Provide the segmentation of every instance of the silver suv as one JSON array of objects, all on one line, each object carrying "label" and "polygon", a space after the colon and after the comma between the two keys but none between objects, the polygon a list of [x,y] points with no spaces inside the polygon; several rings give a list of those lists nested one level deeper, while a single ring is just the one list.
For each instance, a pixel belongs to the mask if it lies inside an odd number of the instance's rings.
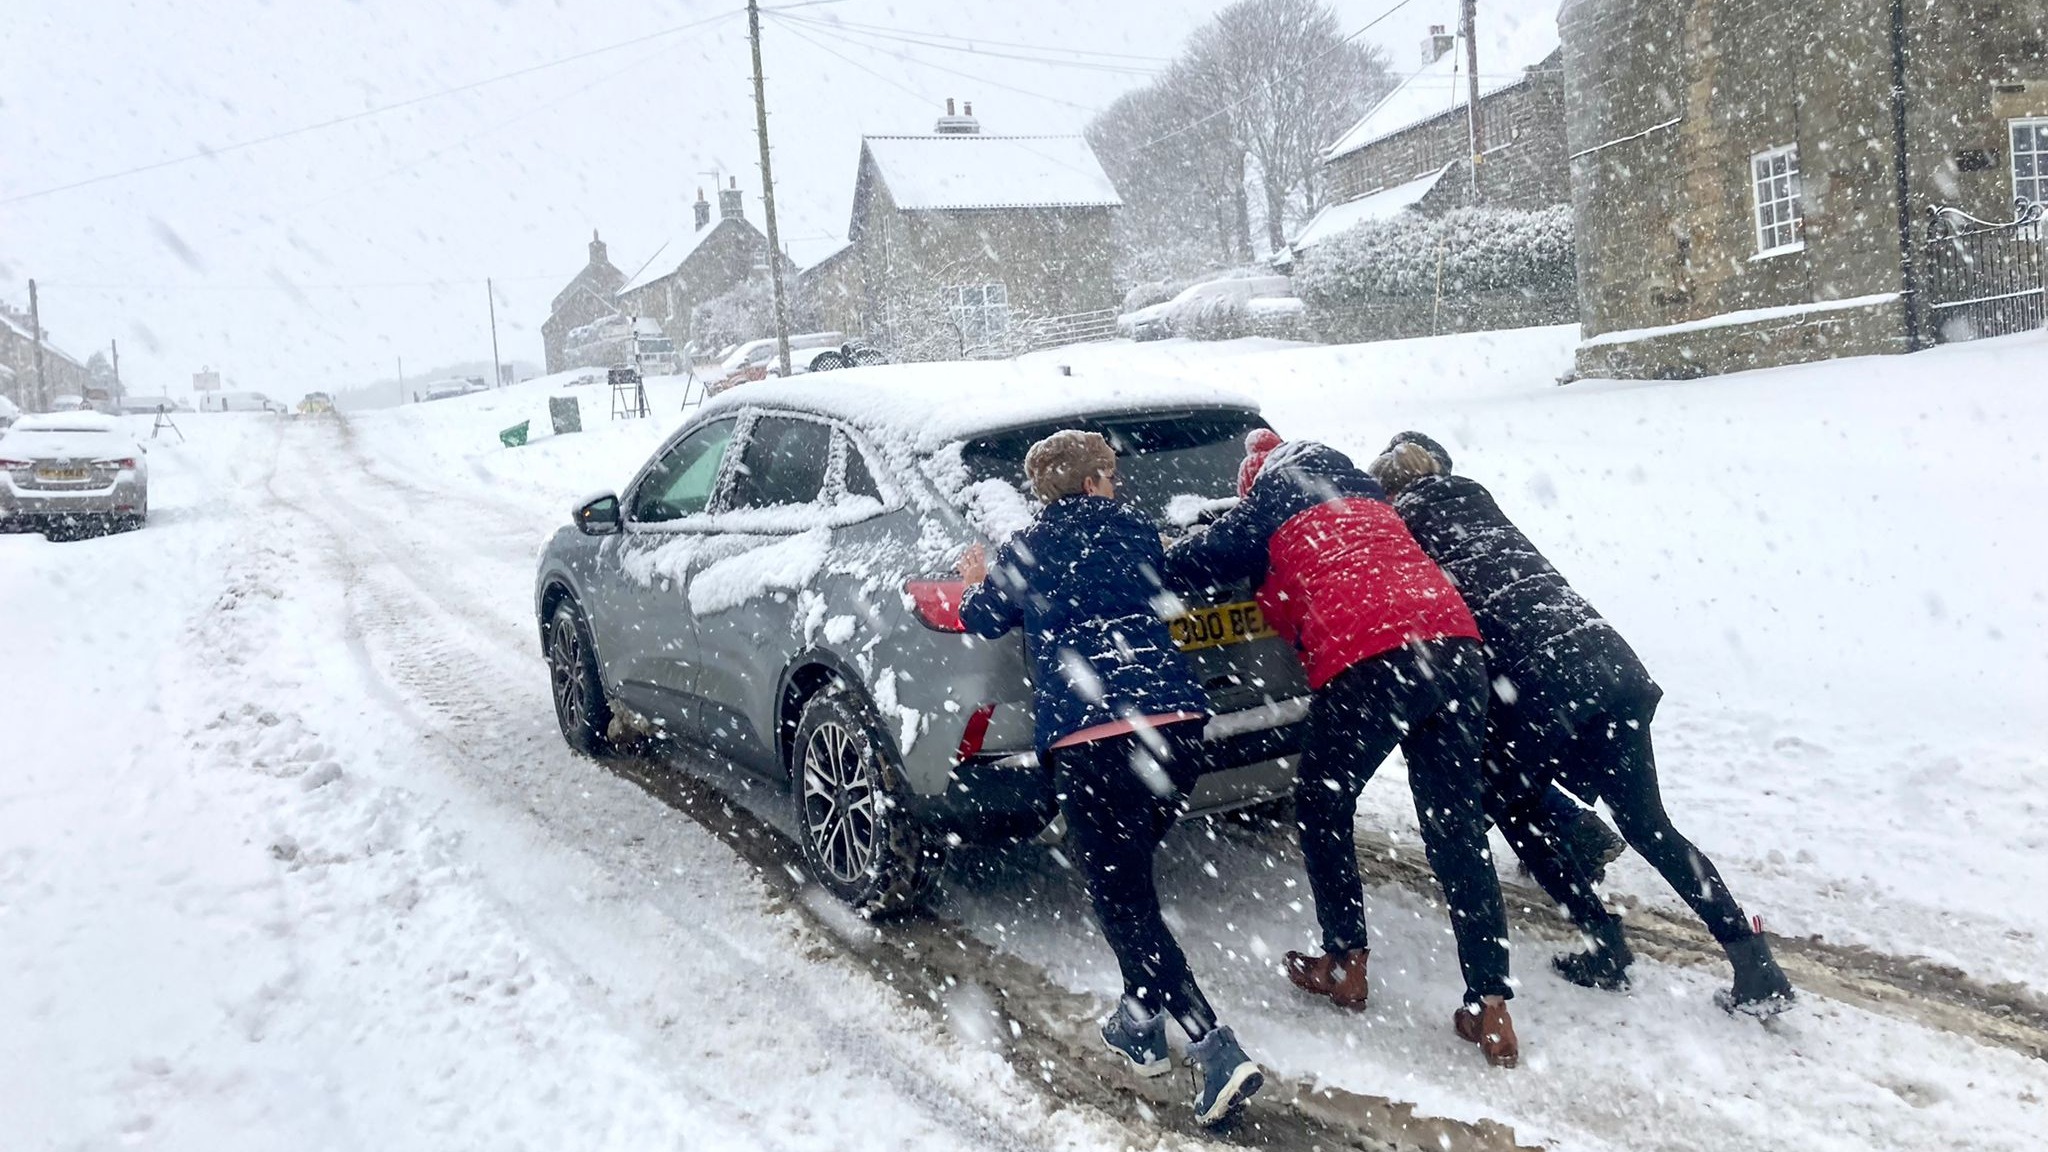
[{"label": "silver suv", "polygon": [[[1100,430],[1118,450],[1124,495],[1171,532],[1184,531],[1233,491],[1244,433],[1263,424],[1252,402],[1188,385],[1089,381],[1005,364],[872,367],[752,386],[714,399],[661,446],[622,490],[587,500],[542,551],[535,601],[560,727],[571,746],[595,756],[653,736],[708,747],[788,793],[802,851],[817,880],[855,908],[882,913],[915,905],[948,843],[1012,842],[1042,833],[1055,813],[1047,772],[1033,755],[1031,689],[1020,637],[987,642],[963,633],[955,559],[972,540],[1001,537],[1033,514],[1020,486],[1025,448],[1060,427]],[[1308,695],[1299,663],[1240,588],[1220,603],[1193,604],[1172,624],[1214,703],[1196,809],[1213,812],[1255,803],[1289,789]]]}]

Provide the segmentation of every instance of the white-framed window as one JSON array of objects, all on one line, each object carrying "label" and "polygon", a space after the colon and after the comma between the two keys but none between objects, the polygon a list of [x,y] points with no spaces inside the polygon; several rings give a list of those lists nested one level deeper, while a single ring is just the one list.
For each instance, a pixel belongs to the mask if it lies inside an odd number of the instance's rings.
[{"label": "white-framed window", "polygon": [[2036,203],[2048,202],[2048,118],[2015,119],[2010,123],[2011,157],[2014,197]]},{"label": "white-framed window", "polygon": [[1787,145],[1755,154],[1751,160],[1751,178],[1755,210],[1755,225],[1758,258],[1798,251],[1804,247],[1798,145]]},{"label": "white-framed window", "polygon": [[1007,334],[1009,323],[1009,312],[1006,286],[1000,283],[982,285],[954,286],[945,289],[947,306],[960,330],[964,347],[970,349],[999,344]]}]

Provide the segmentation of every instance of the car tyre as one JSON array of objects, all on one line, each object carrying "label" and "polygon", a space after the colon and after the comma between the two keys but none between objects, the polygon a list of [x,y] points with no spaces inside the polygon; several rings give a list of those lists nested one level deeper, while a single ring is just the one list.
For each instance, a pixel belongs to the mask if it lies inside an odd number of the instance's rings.
[{"label": "car tyre", "polygon": [[788,755],[790,793],[797,823],[797,837],[808,869],[819,883],[857,911],[871,918],[902,914],[914,910],[928,893],[944,857],[936,841],[919,825],[907,805],[908,788],[894,744],[860,695],[839,684],[815,694],[804,706]]},{"label": "car tyre", "polygon": [[548,622],[546,653],[551,691],[561,732],[571,748],[591,757],[607,757],[615,752],[609,736],[612,716],[598,669],[594,641],[587,621],[575,599],[565,598],[558,604]]}]

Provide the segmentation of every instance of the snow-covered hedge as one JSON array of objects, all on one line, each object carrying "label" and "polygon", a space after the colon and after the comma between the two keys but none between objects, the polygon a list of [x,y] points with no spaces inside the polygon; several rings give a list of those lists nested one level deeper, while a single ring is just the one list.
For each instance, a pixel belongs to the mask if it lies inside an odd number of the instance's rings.
[{"label": "snow-covered hedge", "polygon": [[1393,220],[1364,224],[1319,243],[1304,256],[1295,271],[1296,290],[1312,309],[1353,307],[1386,297],[1434,296],[1440,288],[1445,296],[1514,289],[1546,292],[1570,285],[1575,277],[1572,226],[1569,205],[1531,211],[1482,208],[1459,209],[1434,218],[1405,214]]}]

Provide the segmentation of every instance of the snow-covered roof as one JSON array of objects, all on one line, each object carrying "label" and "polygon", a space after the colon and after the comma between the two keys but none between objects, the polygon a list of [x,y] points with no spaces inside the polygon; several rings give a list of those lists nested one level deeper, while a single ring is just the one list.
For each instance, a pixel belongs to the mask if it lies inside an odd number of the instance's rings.
[{"label": "snow-covered roof", "polygon": [[[36,339],[28,327],[0,311],[0,324],[22,341],[33,344]],[[45,353],[75,366],[82,366],[81,362],[54,345],[46,338],[41,342]]]},{"label": "snow-covered roof", "polygon": [[1003,136],[960,134],[908,136],[866,136],[862,142],[897,207],[904,210],[991,209],[1033,207],[1117,207],[1123,202],[1087,141],[1079,136]]},{"label": "snow-covered roof", "polygon": [[1289,243],[1294,250],[1304,250],[1320,242],[1364,223],[1388,220],[1412,208],[1437,187],[1454,165],[1447,165],[1438,170],[1396,186],[1385,188],[1354,200],[1326,206],[1313,217]]},{"label": "snow-covered roof", "polygon": [[[1465,72],[1466,46],[1461,37],[1454,49],[1408,77],[1323,153],[1331,161],[1443,114],[1465,107],[1469,86]],[[1543,2],[1519,12],[1486,12],[1478,38],[1481,100],[1523,82],[1525,69],[1540,64],[1560,47],[1555,7]]]},{"label": "snow-covered roof", "polygon": [[1257,411],[1256,401],[1231,391],[1175,379],[1080,369],[1066,377],[1049,365],[994,361],[921,363],[854,368],[784,380],[771,380],[734,387],[705,403],[703,411],[712,412],[743,405],[781,405],[826,416],[927,452],[983,433],[1061,418],[1163,408],[1229,407]]},{"label": "snow-covered roof", "polygon": [[619,290],[620,295],[634,291],[674,273],[715,233],[730,223],[752,228],[744,219],[728,217],[716,221],[680,240],[671,240],[663,245],[650,257],[637,275]]}]

